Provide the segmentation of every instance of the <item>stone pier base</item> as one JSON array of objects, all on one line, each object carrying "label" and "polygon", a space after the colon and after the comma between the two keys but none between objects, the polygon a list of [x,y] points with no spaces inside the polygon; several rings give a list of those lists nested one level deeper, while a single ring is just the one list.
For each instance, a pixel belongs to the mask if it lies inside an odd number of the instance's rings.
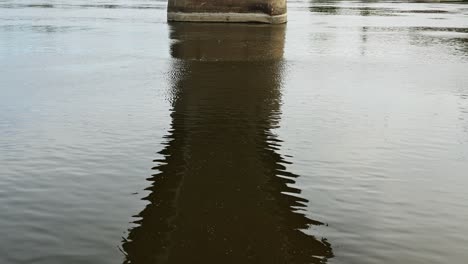
[{"label": "stone pier base", "polygon": [[287,13],[286,0],[168,0],[168,12],[167,17],[168,21],[206,22],[251,22],[275,24],[285,23],[287,20]]},{"label": "stone pier base", "polygon": [[281,24],[287,22],[287,14],[275,15],[271,15],[259,13],[209,13],[205,12],[201,13],[194,13],[172,12],[168,12],[167,17],[168,21],[174,21],[197,22],[223,22],[244,23],[251,22],[258,23]]}]

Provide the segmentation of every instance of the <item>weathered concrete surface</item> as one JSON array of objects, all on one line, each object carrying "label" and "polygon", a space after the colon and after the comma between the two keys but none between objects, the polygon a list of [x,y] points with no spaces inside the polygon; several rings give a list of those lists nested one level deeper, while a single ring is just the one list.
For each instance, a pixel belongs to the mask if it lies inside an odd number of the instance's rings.
[{"label": "weathered concrete surface", "polygon": [[168,21],[175,21],[210,22],[255,22],[276,24],[285,23],[287,20],[287,13],[286,0],[168,0]]}]

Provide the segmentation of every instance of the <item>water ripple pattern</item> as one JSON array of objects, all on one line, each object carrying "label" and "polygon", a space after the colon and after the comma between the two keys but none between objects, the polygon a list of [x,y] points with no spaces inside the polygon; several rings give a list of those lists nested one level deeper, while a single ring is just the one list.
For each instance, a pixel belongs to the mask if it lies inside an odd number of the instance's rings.
[{"label": "water ripple pattern", "polygon": [[468,261],[468,63],[468,6],[465,2],[288,0],[288,24],[281,26],[166,23],[166,1],[140,0],[0,0],[0,235],[0,264],[156,263],[361,263],[464,264]]}]

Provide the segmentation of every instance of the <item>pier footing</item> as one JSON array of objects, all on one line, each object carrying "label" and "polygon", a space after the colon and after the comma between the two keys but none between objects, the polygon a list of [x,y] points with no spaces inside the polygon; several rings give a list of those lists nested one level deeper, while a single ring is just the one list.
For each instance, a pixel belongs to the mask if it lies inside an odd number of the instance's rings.
[{"label": "pier footing", "polygon": [[258,23],[281,24],[287,22],[287,14],[273,15],[264,14],[260,13],[236,13],[232,12],[226,13],[211,13],[203,12],[195,13],[173,12],[168,12],[167,17],[168,21],[174,21],[197,22],[223,22],[246,23],[251,22]]},{"label": "pier footing", "polygon": [[287,9],[286,0],[168,0],[167,15],[168,21],[201,22],[232,22],[236,23],[243,22],[247,23],[252,22],[274,24],[279,24],[287,22]]}]

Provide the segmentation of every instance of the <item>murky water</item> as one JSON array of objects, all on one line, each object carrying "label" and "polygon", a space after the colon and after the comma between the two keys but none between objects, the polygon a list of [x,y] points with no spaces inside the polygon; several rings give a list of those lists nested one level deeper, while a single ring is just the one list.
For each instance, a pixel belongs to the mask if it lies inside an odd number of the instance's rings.
[{"label": "murky water", "polygon": [[289,23],[281,26],[165,23],[165,1],[100,1],[78,0],[62,1],[0,0],[0,254],[0,263],[137,263],[468,263],[468,4],[322,1],[289,1]]}]

